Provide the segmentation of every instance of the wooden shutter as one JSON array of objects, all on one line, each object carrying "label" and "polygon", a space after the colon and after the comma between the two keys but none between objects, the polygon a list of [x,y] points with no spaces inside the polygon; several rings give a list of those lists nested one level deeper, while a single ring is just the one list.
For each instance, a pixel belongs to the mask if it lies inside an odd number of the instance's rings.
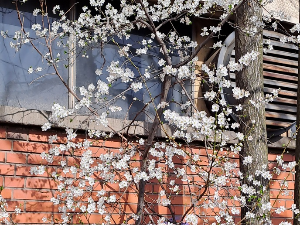
[{"label": "wooden shutter", "polygon": [[[270,93],[275,89],[282,89],[279,93],[279,97],[272,102],[266,105],[266,114],[268,134],[269,137],[281,135],[289,131],[287,136],[291,136],[291,131],[295,130],[297,95],[298,65],[298,46],[288,43],[284,43],[280,42],[280,39],[283,35],[277,32],[264,30],[264,38],[265,48],[268,41],[273,46],[273,50],[267,50],[267,54],[264,54],[263,61],[264,89],[265,93]],[[224,62],[224,64],[228,63],[228,59],[220,59],[220,57],[230,57],[230,60],[234,60],[234,49],[229,45],[234,46],[234,38],[230,38],[230,42],[226,41],[223,48],[227,48],[227,52],[220,53],[218,63]],[[230,78],[235,86],[235,74],[230,72]],[[230,98],[226,98],[230,100]]]}]

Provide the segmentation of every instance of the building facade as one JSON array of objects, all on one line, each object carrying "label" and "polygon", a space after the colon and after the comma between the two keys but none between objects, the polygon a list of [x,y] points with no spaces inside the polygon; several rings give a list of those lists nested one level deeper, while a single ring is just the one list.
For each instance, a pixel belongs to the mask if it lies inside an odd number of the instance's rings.
[{"label": "building facade", "polygon": [[[88,118],[84,114],[73,118],[47,132],[42,132],[40,127],[47,122],[53,102],[62,104],[70,108],[74,107],[76,101],[56,78],[51,77],[41,78],[38,70],[29,75],[27,65],[33,65],[37,69],[42,61],[36,60],[38,56],[31,52],[31,46],[23,48],[20,52],[21,57],[15,57],[15,51],[10,49],[8,39],[0,39],[0,75],[1,79],[0,108],[0,182],[2,197],[7,200],[8,206],[7,210],[13,212],[17,206],[22,212],[18,215],[12,214],[14,221],[19,224],[44,224],[55,223],[61,219],[61,210],[50,201],[52,197],[56,196],[59,188],[59,183],[49,175],[59,164],[61,156],[57,156],[47,168],[47,173],[36,175],[31,172],[31,168],[35,166],[46,165],[46,161],[41,156],[41,152],[47,152],[55,145],[66,144],[68,141],[63,127],[78,129],[78,140],[84,140],[87,136],[85,128],[98,129],[108,134],[112,129],[120,130],[134,118],[137,111],[134,107],[139,108],[138,104],[131,108],[130,103],[124,103],[123,107],[128,108],[128,115],[125,119],[122,114],[117,114],[112,118],[108,118],[110,128],[100,125],[82,123]],[[278,100],[267,106],[267,114],[269,142],[269,167],[271,171],[276,163],[276,156],[281,154],[283,150],[283,145],[289,143],[282,158],[287,162],[295,160],[293,151],[295,144],[292,138],[294,132],[296,109],[297,75],[297,67],[298,49],[292,45],[279,43],[283,33],[273,31],[268,28],[265,32],[264,37],[267,45],[269,39],[272,43],[273,47],[264,58],[265,91],[269,93],[271,88],[281,88],[282,92]],[[95,183],[94,194],[103,189],[111,195],[118,195],[121,200],[116,208],[111,211],[111,223],[118,224],[123,224],[129,214],[136,213],[138,197],[134,191],[121,191],[117,184],[102,186]],[[277,176],[270,184],[271,191],[270,195],[271,201],[275,208],[291,208],[293,203],[294,175],[290,170]],[[223,41],[230,43],[217,50],[212,49],[212,40],[198,55],[198,64],[215,64],[229,62],[233,55],[234,47],[233,28],[228,28],[223,34]],[[73,64],[62,74],[70,86],[79,86],[96,81],[93,72],[101,62],[80,60]],[[162,185],[151,181],[146,185],[145,198],[148,203],[152,205],[154,212],[149,212],[150,217],[157,214],[172,218],[172,214],[169,208],[157,204],[164,186],[168,185],[169,180],[163,180]],[[193,193],[201,195],[201,189],[191,189],[188,183],[181,183],[179,192],[172,197],[172,208],[177,216],[183,215],[189,208],[192,203]],[[117,136],[97,140],[89,147],[95,155],[118,151],[124,144],[123,139]],[[16,10],[6,3],[0,3],[1,13],[0,30],[14,31],[20,28]],[[287,0],[283,12],[289,15],[283,23],[286,28],[299,21],[298,13],[299,3],[295,0]],[[211,108],[202,98],[205,89],[199,79],[188,90],[194,92],[195,101],[198,108],[211,114]],[[128,129],[127,136],[134,135],[134,138],[147,136],[150,123],[143,114],[134,125]],[[193,27],[190,36],[199,42],[203,41],[199,34],[204,27],[218,24],[217,20],[205,18],[193,20]],[[88,217],[74,213],[71,224],[99,224],[105,222],[104,217],[94,212]],[[217,212],[207,210],[203,212],[200,208],[194,212],[204,218],[198,224],[206,223],[210,224],[214,222]],[[272,211],[272,218],[273,224],[278,224],[283,221],[292,221],[293,215],[291,211],[278,214]],[[199,153],[206,151],[203,140],[199,140],[190,144],[187,148]],[[79,155],[79,151],[76,156],[64,155],[68,166],[79,166],[75,159]],[[32,11],[37,5],[31,5],[23,8],[25,17],[33,18]],[[106,59],[113,56],[118,49],[110,45],[105,51]],[[275,1],[265,10],[270,11],[278,8],[278,4],[282,6],[282,1]],[[49,135],[58,134],[57,140],[51,146],[49,142]],[[175,161],[184,167],[185,158],[177,157]],[[165,139],[163,131],[158,131],[158,138],[162,143]],[[129,99],[140,98],[137,94],[125,96]],[[228,207],[234,207],[234,203],[228,198]],[[239,214],[234,216],[234,221],[239,222],[240,218]],[[121,92],[127,88],[122,86],[116,91]],[[233,160],[239,163],[238,156],[232,156]],[[138,155],[136,160],[130,163],[139,163],[140,159]],[[153,94],[161,86],[153,87]],[[205,161],[206,153],[203,153],[203,162],[205,167]],[[150,65],[153,59],[144,60]],[[90,52],[96,59],[98,53]],[[64,7],[69,7],[69,3],[63,3]],[[174,93],[173,98],[181,98]],[[76,56],[68,55],[69,60]],[[29,28],[33,24],[24,24]],[[232,182],[227,189],[231,190]],[[54,0],[53,5],[60,2]],[[196,173],[193,179],[198,179]],[[138,33],[134,38],[139,39]],[[226,99],[230,104],[231,99]],[[49,69],[48,73],[54,72]],[[235,78],[231,77],[233,83]]]}]

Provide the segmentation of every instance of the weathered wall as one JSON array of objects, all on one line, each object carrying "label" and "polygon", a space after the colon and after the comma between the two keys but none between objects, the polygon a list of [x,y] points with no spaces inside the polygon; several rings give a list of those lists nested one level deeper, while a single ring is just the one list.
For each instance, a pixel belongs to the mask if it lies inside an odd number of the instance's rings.
[{"label": "weathered wall", "polygon": [[281,12],[281,11],[286,15],[287,15],[286,21],[293,23],[299,23],[299,0],[274,0],[274,1],[266,6],[266,9],[265,14],[267,14],[267,11],[272,11]]}]

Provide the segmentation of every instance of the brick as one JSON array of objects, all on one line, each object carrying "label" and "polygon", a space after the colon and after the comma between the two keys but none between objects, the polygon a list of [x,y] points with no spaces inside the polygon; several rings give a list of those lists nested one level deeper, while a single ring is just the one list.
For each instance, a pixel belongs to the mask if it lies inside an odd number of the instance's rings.
[{"label": "brick", "polygon": [[42,178],[27,178],[26,181],[26,186],[27,188],[40,189],[55,189],[57,188],[57,184],[54,180],[49,178],[50,179]]},{"label": "brick", "polygon": [[[98,157],[103,154],[106,154],[107,152],[104,148],[96,147],[89,147],[89,150],[93,151],[92,152],[92,156],[94,157]],[[82,156],[83,153],[86,152],[86,149],[82,148],[78,149],[76,149],[73,153],[72,151],[72,156]],[[71,155],[70,153],[69,155]]]},{"label": "brick", "polygon": [[286,219],[288,218],[281,219],[283,218],[279,219],[272,218],[271,220],[273,225],[278,225],[283,222],[290,222],[288,223],[293,224],[293,219]]},{"label": "brick", "polygon": [[23,212],[24,210],[24,205],[25,205],[24,201],[7,201],[8,207],[7,206],[7,211],[14,211],[16,207],[20,208]]},{"label": "brick", "polygon": [[285,210],[285,211],[279,214],[275,213],[276,212],[271,213],[271,217],[274,217],[272,218],[277,217],[292,218],[293,218],[293,212],[289,210]]},{"label": "brick", "polygon": [[40,191],[34,190],[26,190],[17,189],[13,190],[13,195],[14,199],[31,200],[50,200],[53,196],[51,191],[39,190]]},{"label": "brick", "polygon": [[171,214],[169,209],[167,208],[169,207],[165,207],[163,206],[157,205],[155,209],[155,210],[158,214],[163,215]]},{"label": "brick", "polygon": [[12,189],[4,188],[1,192],[1,196],[6,199],[11,199],[12,193]]},{"label": "brick", "polygon": [[12,141],[11,140],[1,139],[0,140],[0,150],[11,150],[12,148]]},{"label": "brick", "polygon": [[283,180],[290,181],[294,181],[295,177],[295,175],[289,172],[282,172],[278,175],[274,174],[273,176],[273,180]]},{"label": "brick", "polygon": [[116,197],[118,200],[121,196],[120,202],[123,203],[138,203],[138,198],[137,194],[133,193],[112,193],[117,196]]},{"label": "brick", "polygon": [[42,133],[37,132],[31,133],[30,131],[28,138],[29,141],[40,142],[48,142],[48,138],[50,134],[45,132],[44,133],[40,132]]},{"label": "brick", "polygon": [[151,184],[146,184],[145,188],[145,192],[148,192],[153,193],[153,185]]},{"label": "brick", "polygon": [[[286,162],[294,161],[295,160],[295,156],[294,156],[290,154],[283,154],[283,160]],[[269,154],[268,156],[268,160],[271,161],[275,161],[276,163],[276,158],[278,155],[280,156],[281,154]]]},{"label": "brick", "polygon": [[270,198],[273,199],[293,199],[293,191],[287,191],[287,193],[283,190],[284,191],[275,190],[271,190],[270,193]]},{"label": "brick", "polygon": [[92,146],[104,147],[113,148],[120,148],[121,146],[121,142],[118,140],[113,140],[109,139],[111,140],[89,140],[92,141]]},{"label": "brick", "polygon": [[105,190],[111,192],[118,192],[119,190],[119,184],[115,183],[115,184],[108,183],[110,184],[105,184],[103,188]]},{"label": "brick", "polygon": [[30,142],[18,141],[14,141],[13,144],[13,150],[15,151],[30,152],[37,153],[48,152],[49,148],[50,150],[50,145],[48,144],[34,143]]},{"label": "brick", "polygon": [[88,141],[90,141],[92,146],[103,147],[103,140],[88,139]]},{"label": "brick", "polygon": [[113,148],[120,148],[121,146],[121,142],[119,141],[108,141],[107,139],[104,143],[105,148],[106,147]]},{"label": "brick", "polygon": [[57,135],[57,140],[56,140],[52,143],[65,143],[67,142],[67,138],[65,136],[58,134],[53,133],[55,132],[47,132],[32,130],[30,130],[29,133],[28,139],[29,141],[40,142],[44,142],[48,143],[49,137],[51,135]]},{"label": "brick", "polygon": [[1,151],[0,152],[0,162],[5,162],[5,154],[6,156],[5,152]]},{"label": "brick", "polygon": [[53,163],[49,164],[46,160],[42,158],[40,154],[30,154],[28,157],[28,164],[39,165],[60,165],[61,160],[62,162],[63,157],[61,156],[54,156],[53,161]]},{"label": "brick", "polygon": [[5,188],[10,187],[24,187],[25,178],[15,177],[5,177],[4,180],[4,186]]},{"label": "brick", "polygon": [[[272,180],[274,181],[270,181],[270,188],[273,189],[281,189],[285,190],[286,186],[282,185],[282,180]],[[287,184],[287,189],[289,190],[293,190],[294,188],[294,182],[292,181],[288,181],[284,183]]]},{"label": "brick", "polygon": [[[205,189],[206,188],[196,185],[183,185],[185,186],[179,185],[179,189],[181,190],[184,189],[184,193],[185,195],[189,195],[193,193],[196,194],[201,194]],[[204,181],[203,184],[204,186]],[[182,193],[181,191],[180,193]]]},{"label": "brick", "polygon": [[6,128],[2,127],[0,129],[0,138],[6,138]]},{"label": "brick", "polygon": [[46,167],[46,171],[42,174],[37,175],[33,174],[30,172],[32,167],[34,166],[16,166],[16,170],[15,174],[18,176],[29,176],[33,177],[31,176],[40,177],[49,177],[48,173],[49,174],[51,174],[51,173],[56,171],[56,169],[51,167]]},{"label": "brick", "polygon": [[270,202],[272,206],[272,207],[277,208],[281,207],[279,206],[284,206],[285,208],[286,200],[278,199],[275,200],[270,200]]},{"label": "brick", "polygon": [[21,213],[18,215],[12,214],[12,218],[15,223],[20,224],[34,224],[39,223],[43,224],[42,219],[44,217],[46,217],[50,222],[51,220],[52,213]]},{"label": "brick", "polygon": [[220,209],[216,207],[217,208],[205,208],[199,207],[201,208],[197,208],[195,211],[196,214],[199,215],[203,215],[201,216],[205,217],[213,216],[219,213]]},{"label": "brick", "polygon": [[16,169],[16,176],[32,176],[32,174],[30,172],[32,166],[17,166]]},{"label": "brick", "polygon": [[0,174],[3,175],[14,175],[15,171],[15,166],[13,165],[4,164],[0,164]]},{"label": "brick", "polygon": [[75,166],[80,165],[80,161],[77,159],[70,156],[71,157],[67,157],[67,162],[68,166]]},{"label": "brick", "polygon": [[107,153],[104,148],[96,147],[89,147],[89,151],[90,149],[93,153],[93,157],[99,157],[99,156]]},{"label": "brick", "polygon": [[291,208],[294,203],[294,200],[280,200],[285,203],[285,207],[289,209]]},{"label": "brick", "polygon": [[187,196],[179,195],[177,195],[173,197],[169,200],[171,200],[171,204],[180,205],[190,205],[191,203],[191,198]]},{"label": "brick", "polygon": [[58,212],[58,207],[56,204],[56,206],[51,202],[44,202],[36,201],[32,201],[30,202],[26,202],[26,212]]},{"label": "brick", "polygon": [[22,153],[19,153],[7,152],[7,162],[10,163],[16,163],[16,164],[20,163],[25,164],[27,160],[27,155]]},{"label": "brick", "polygon": [[7,133],[7,137],[8,139],[23,140],[27,141],[28,139],[28,135],[29,134],[18,131],[8,131]]},{"label": "brick", "polygon": [[294,161],[295,160],[295,156],[290,154],[284,154],[283,156],[283,160],[286,162]]},{"label": "brick", "polygon": [[[101,216],[98,214],[93,214],[87,217],[83,215],[74,215],[73,219],[73,223],[76,224],[93,224],[93,223],[97,224],[101,224],[106,222],[104,219],[105,216]],[[122,224],[126,218],[129,218],[122,215],[117,214],[113,214],[109,216],[111,216],[111,220],[110,224]],[[130,224],[130,222],[134,222],[135,221],[131,220],[127,223]],[[146,223],[144,220],[143,223],[144,221],[146,225]]]},{"label": "brick", "polygon": [[137,204],[119,204],[120,209],[121,213],[136,213],[137,209]]}]

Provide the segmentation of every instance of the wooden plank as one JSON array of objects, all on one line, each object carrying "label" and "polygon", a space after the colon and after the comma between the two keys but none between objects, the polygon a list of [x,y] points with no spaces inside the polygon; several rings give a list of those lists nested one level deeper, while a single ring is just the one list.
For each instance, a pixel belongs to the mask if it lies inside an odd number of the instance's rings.
[{"label": "wooden plank", "polygon": [[[289,91],[281,89],[279,93],[282,97],[286,96],[287,98],[290,97],[297,97],[297,92],[295,91]],[[271,94],[274,89],[275,89],[277,88],[272,88],[264,87],[264,91],[265,93],[269,93]],[[236,87],[236,85],[235,81],[233,82],[231,82],[232,87]]]},{"label": "wooden plank", "polygon": [[297,67],[298,65],[298,61],[294,60],[290,60],[278,57],[275,57],[267,55],[263,55],[263,60],[265,61],[277,63],[288,65],[294,66]]},{"label": "wooden plank", "polygon": [[278,55],[291,58],[295,58],[296,61],[298,57],[298,54],[296,53],[294,53],[283,51],[272,49],[274,50],[267,50],[267,56],[270,52],[270,54]]},{"label": "wooden plank", "polygon": [[[263,74],[266,79],[270,78],[272,79],[276,78],[274,79],[280,79],[284,80],[295,81],[295,84],[298,80],[298,77],[295,75],[289,75],[283,74],[272,72],[267,71],[263,71]],[[232,79],[235,79],[235,75],[230,75],[231,80]],[[232,72],[231,74],[233,74]]]},{"label": "wooden plank", "polygon": [[293,123],[291,122],[284,122],[271,120],[267,120],[266,122],[267,126],[272,126],[287,127],[289,126]]},{"label": "wooden plank", "polygon": [[282,103],[294,105],[296,106],[297,102],[297,100],[289,99],[285,98],[281,98],[279,97],[275,99],[274,99],[273,103]]},{"label": "wooden plank", "polygon": [[265,77],[264,82],[264,84],[267,85],[271,85],[277,87],[278,87],[284,90],[286,88],[297,89],[297,84],[290,83],[276,80],[266,79]]},{"label": "wooden plank", "polygon": [[271,112],[269,112],[269,111],[265,113],[266,117],[277,118],[283,120],[283,119],[286,120],[290,120],[294,122],[296,120],[296,116],[295,115],[283,113]]},{"label": "wooden plank", "polygon": [[274,78],[285,80],[293,81],[297,82],[298,81],[298,77],[296,76],[294,76],[283,74],[273,72],[263,71],[263,73],[264,77],[269,78],[269,77]]},{"label": "wooden plank", "polygon": [[283,72],[290,73],[298,74],[298,69],[289,67],[276,65],[267,63],[263,63],[263,66],[264,70],[268,69],[270,70]]},{"label": "wooden plank", "polygon": [[[290,97],[297,97],[297,93],[298,92],[294,91],[280,90],[279,94],[282,95]],[[275,89],[273,88],[266,88],[265,86],[264,91],[266,93],[273,93],[271,92]]]},{"label": "wooden plank", "polygon": [[271,110],[284,111],[293,113],[297,113],[297,109],[296,106],[291,106],[276,104],[275,105],[273,101],[272,103],[267,104],[266,106],[266,110]]},{"label": "wooden plank", "polygon": [[[271,55],[269,54],[279,55],[284,57],[295,58],[296,61],[298,59],[298,55],[299,54],[295,53],[284,51],[277,50],[273,49],[274,50],[267,50],[267,54],[264,53],[264,55]],[[234,62],[235,58],[235,50],[233,50],[231,55],[231,59],[232,57]]]},{"label": "wooden plank", "polygon": [[[280,81],[272,79],[265,78],[264,80],[264,84],[267,85],[272,85],[272,86],[280,88],[284,90],[286,88],[297,89],[297,84],[290,83],[288,82]],[[236,77],[237,76],[233,73],[230,73],[230,79],[231,79],[233,83],[234,81]]]},{"label": "wooden plank", "polygon": [[[270,39],[270,44],[274,46],[275,46],[288,49],[293,50],[298,50],[298,47],[296,45],[288,43],[283,43],[279,41],[271,40]],[[264,44],[265,42],[266,38],[265,40],[264,38]]]},{"label": "wooden plank", "polygon": [[285,35],[274,31],[267,30],[263,30],[263,36],[277,38],[279,39]]}]

